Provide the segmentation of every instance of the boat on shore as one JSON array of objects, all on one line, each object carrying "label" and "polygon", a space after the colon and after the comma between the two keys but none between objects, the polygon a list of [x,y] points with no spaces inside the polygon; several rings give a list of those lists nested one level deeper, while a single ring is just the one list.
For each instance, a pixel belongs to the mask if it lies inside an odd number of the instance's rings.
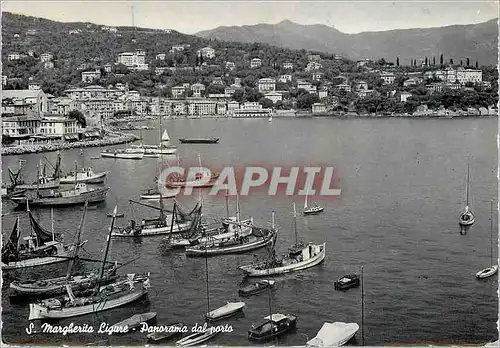
[{"label": "boat on shore", "polygon": [[52,233],[46,230],[40,226],[31,213],[28,208],[31,230],[31,234],[23,238],[24,243],[19,242],[21,234],[20,229],[20,220],[18,216],[6,244],[2,247],[1,268],[3,271],[32,267],[42,266],[67,261],[75,246],[73,245],[64,245],[62,241],[56,239],[56,235],[52,230]]},{"label": "boat on shore", "polygon": [[53,190],[45,191],[36,191],[34,192],[28,191],[22,196],[13,196],[9,198],[11,200],[19,205],[24,205],[27,201],[30,205],[37,206],[52,206],[73,205],[84,204],[85,202],[92,203],[104,201],[106,197],[109,187],[102,187],[90,188],[84,183],[77,183],[73,189],[57,191]]},{"label": "boat on shore", "polygon": [[240,297],[249,297],[263,292],[269,289],[274,287],[275,281],[273,280],[260,280],[250,285],[243,287],[239,289],[238,293]]},{"label": "boat on shore", "polygon": [[220,139],[217,137],[213,137],[211,138],[179,138],[179,141],[182,143],[201,144],[213,144],[218,143]]},{"label": "boat on shore", "polygon": [[359,325],[355,323],[334,322],[334,323],[325,322],[315,337],[311,340],[307,341],[306,346],[313,347],[338,347],[342,346],[348,342],[356,333],[359,329]]}]

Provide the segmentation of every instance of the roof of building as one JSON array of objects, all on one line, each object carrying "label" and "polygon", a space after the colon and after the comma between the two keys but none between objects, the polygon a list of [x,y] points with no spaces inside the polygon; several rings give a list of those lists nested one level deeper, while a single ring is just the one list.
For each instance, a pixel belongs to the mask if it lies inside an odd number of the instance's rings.
[{"label": "roof of building", "polygon": [[23,90],[2,90],[2,99],[5,98],[23,98],[21,99],[28,98],[33,98],[38,97],[39,93],[46,94],[40,89],[31,90],[25,89]]}]

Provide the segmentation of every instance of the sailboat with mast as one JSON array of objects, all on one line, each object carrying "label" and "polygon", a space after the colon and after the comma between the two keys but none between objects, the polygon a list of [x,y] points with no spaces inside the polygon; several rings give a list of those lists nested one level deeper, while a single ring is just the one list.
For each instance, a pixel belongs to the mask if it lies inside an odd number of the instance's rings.
[{"label": "sailboat with mast", "polygon": [[214,186],[215,182],[218,177],[218,173],[212,172],[209,170],[202,170],[201,157],[198,153],[199,170],[194,179],[190,178],[184,178],[177,176],[178,177],[171,176],[165,183],[165,185],[172,188],[187,187],[194,187],[201,188],[210,187]]},{"label": "sailboat with mast", "polygon": [[24,244],[20,243],[20,238],[21,234],[20,227],[20,218],[18,216],[6,244],[2,247],[1,270],[10,270],[47,265],[67,261],[67,258],[76,246],[74,245],[64,245],[62,241],[58,240],[59,236],[55,234],[52,227],[52,233],[40,226],[33,216],[28,206],[28,214],[32,231],[30,235],[23,238]]},{"label": "sailboat with mast", "polygon": [[324,260],[326,251],[326,243],[318,244],[314,244],[310,242],[306,244],[299,242],[297,228],[295,202],[293,208],[295,240],[295,244],[290,247],[287,254],[281,258],[276,257],[273,245],[273,253],[271,259],[265,261],[252,263],[252,264],[239,267],[239,268],[246,276],[253,277],[263,277],[282,274],[305,269],[313,267],[319,264]]},{"label": "sailboat with mast", "polygon": [[304,205],[303,213],[306,215],[318,214],[324,210],[324,208],[315,203],[311,206],[308,206],[308,198],[309,190],[306,194],[305,198]]},{"label": "sailboat with mast", "polygon": [[158,155],[174,155],[177,151],[177,147],[170,145],[170,137],[166,129],[164,129],[162,134],[161,116],[159,116],[159,145],[147,145],[143,144],[133,145],[127,150],[130,153],[140,152],[143,151],[145,157],[158,157]]},{"label": "sailboat with mast", "polygon": [[99,278],[94,289],[83,291],[76,296],[69,285],[66,285],[67,296],[56,297],[29,304],[29,320],[46,319],[54,319],[74,317],[98,312],[122,306],[132,302],[147,294],[150,287],[149,278],[149,273],[139,274],[127,274],[126,278],[103,286],[102,280],[104,276],[111,239],[111,235],[116,218],[117,211],[117,207],[115,206],[112,219],[107,238],[105,250],[100,271]]},{"label": "sailboat with mast", "polygon": [[478,279],[482,279],[487,278],[497,273],[498,269],[498,265],[494,263],[493,254],[493,232],[494,228],[493,227],[494,225],[493,220],[494,222],[493,207],[493,203],[491,203],[490,212],[490,252],[491,266],[482,270],[475,274]]},{"label": "sailboat with mast", "polygon": [[[10,297],[31,296],[52,296],[64,293],[68,284],[73,291],[87,289],[94,286],[98,279],[98,272],[94,271],[82,274],[74,274],[73,269],[74,263],[78,258],[79,249],[83,244],[81,241],[81,235],[83,230],[83,226],[88,204],[85,204],[81,221],[79,225],[74,245],[72,256],[68,258],[69,262],[66,276],[54,278],[31,281],[23,281],[15,280],[9,284],[11,293]],[[114,276],[117,268],[117,263],[106,268],[102,282],[108,282],[115,278]],[[64,256],[60,256],[62,260],[64,262]]]},{"label": "sailboat with mast", "polygon": [[95,184],[103,183],[108,173],[107,171],[103,172],[94,172],[91,167],[85,167],[84,162],[83,152],[81,153],[82,163],[81,168],[77,171],[71,171],[63,175],[61,163],[61,156],[59,152],[57,155],[57,159],[56,164],[54,167],[54,174],[52,178],[54,180],[58,179],[61,184],[72,184],[76,181],[77,182],[81,182]]},{"label": "sailboat with mast", "polygon": [[55,179],[47,176],[46,171],[46,166],[42,164],[40,159],[40,163],[37,167],[37,179],[33,183],[29,184],[21,184],[17,185],[16,189],[21,190],[37,190],[54,189],[59,187],[60,183],[59,179]]},{"label": "sailboat with mast", "polygon": [[470,161],[468,161],[467,169],[466,190],[466,205],[463,213],[460,215],[459,220],[459,224],[463,227],[467,227],[472,225],[475,221],[475,217],[473,213],[469,209],[469,202],[470,180]]}]

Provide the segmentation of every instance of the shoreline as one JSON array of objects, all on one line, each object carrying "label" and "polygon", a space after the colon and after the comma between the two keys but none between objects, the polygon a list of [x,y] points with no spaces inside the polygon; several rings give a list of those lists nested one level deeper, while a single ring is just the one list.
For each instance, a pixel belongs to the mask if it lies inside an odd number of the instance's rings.
[{"label": "shoreline", "polygon": [[30,145],[17,145],[6,147],[2,146],[1,156],[17,155],[46,152],[59,151],[73,148],[96,147],[101,147],[122,144],[139,140],[139,137],[133,134],[126,133],[104,139],[84,141],[57,143],[36,144]]}]

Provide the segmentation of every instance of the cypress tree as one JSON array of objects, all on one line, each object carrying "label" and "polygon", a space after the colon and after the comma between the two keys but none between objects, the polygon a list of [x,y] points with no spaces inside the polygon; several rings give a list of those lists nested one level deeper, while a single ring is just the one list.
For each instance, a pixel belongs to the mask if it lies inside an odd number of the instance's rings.
[{"label": "cypress tree", "polygon": [[454,58],[450,58],[450,64],[453,65],[454,64],[453,59]]},{"label": "cypress tree", "polygon": [[479,61],[476,61],[475,66],[477,69],[479,67],[478,62]]},{"label": "cypress tree", "polygon": [[399,66],[399,57],[397,57],[396,60],[396,66],[400,67]]},{"label": "cypress tree", "polygon": [[469,57],[467,57],[466,62],[466,66],[469,67],[470,65],[470,61]]},{"label": "cypress tree", "polygon": [[437,64],[436,63],[436,59],[434,55],[433,57],[433,65]]},{"label": "cypress tree", "polygon": [[442,55],[441,53],[440,58],[440,65],[443,65],[444,63],[443,53]]}]

